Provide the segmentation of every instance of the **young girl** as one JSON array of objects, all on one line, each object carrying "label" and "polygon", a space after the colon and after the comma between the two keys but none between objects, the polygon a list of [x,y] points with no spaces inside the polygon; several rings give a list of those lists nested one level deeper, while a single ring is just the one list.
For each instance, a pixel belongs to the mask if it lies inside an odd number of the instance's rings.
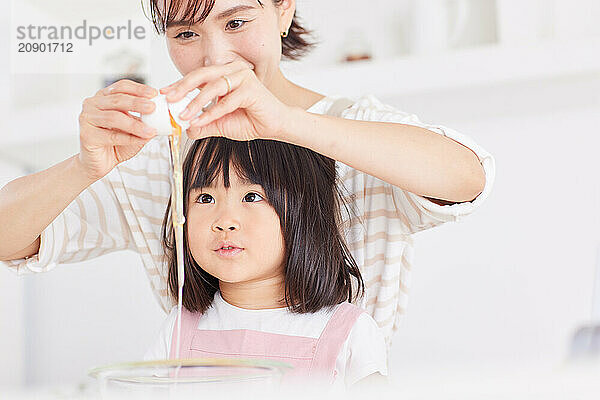
[{"label": "young girl", "polygon": [[[365,378],[387,375],[385,340],[375,321],[360,308],[350,303],[363,295],[364,285],[359,269],[344,241],[341,229],[343,197],[337,186],[335,161],[305,148],[272,140],[237,141],[212,137],[194,142],[183,164],[185,224],[184,233],[185,274],[180,357],[237,357],[270,359],[286,362],[295,367],[283,377],[323,377],[331,383],[351,385]],[[167,318],[157,344],[146,354],[146,359],[173,358],[176,353],[176,306]],[[163,223],[163,243],[169,266],[168,288],[173,301],[177,303],[178,287],[176,258],[169,204]]]}]

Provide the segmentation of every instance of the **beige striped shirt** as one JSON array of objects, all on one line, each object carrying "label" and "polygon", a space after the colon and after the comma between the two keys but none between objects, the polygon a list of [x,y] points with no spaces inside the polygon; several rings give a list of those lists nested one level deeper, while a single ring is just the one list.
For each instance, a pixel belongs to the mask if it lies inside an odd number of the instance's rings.
[{"label": "beige striped shirt", "polygon": [[[345,119],[409,124],[419,126],[448,137],[471,149],[477,155],[485,170],[486,181],[484,191],[472,202],[442,206],[336,161],[340,185],[351,208],[358,213],[358,218],[345,214],[344,227],[346,241],[362,273],[366,286],[366,295],[357,303],[375,319],[383,333],[389,346],[406,308],[413,251],[412,234],[470,214],[487,198],[493,185],[495,168],[493,157],[465,135],[443,126],[424,124],[414,115],[403,112],[382,103],[372,96],[367,94],[350,105],[338,96],[325,97],[307,111],[319,114],[341,115]],[[157,137],[151,141],[133,158],[117,166],[108,174],[85,190],[41,233],[40,253],[30,258],[3,262],[19,274],[49,271],[58,264],[74,263],[93,258],[113,251],[130,249],[139,253],[156,298],[167,314],[173,305],[167,293],[166,279],[167,271],[160,239],[161,225],[171,192],[170,175],[170,151],[167,137]]]}]

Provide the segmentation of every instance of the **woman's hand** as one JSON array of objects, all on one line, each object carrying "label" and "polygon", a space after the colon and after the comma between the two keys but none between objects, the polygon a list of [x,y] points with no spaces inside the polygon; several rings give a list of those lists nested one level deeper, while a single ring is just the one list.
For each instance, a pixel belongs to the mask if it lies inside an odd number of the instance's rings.
[{"label": "woman's hand", "polygon": [[92,97],[85,99],[79,119],[80,131],[80,150],[79,159],[90,178],[96,180],[101,178],[107,174],[118,164],[131,158],[139,152],[147,142],[156,135],[156,130],[143,123],[139,117],[129,114],[128,111],[137,112],[141,114],[149,114],[154,111],[155,105],[150,99],[158,95],[156,89],[130,80],[120,80],[100,90]]},{"label": "woman's hand", "polygon": [[[168,102],[177,102],[193,89],[197,88],[202,90],[179,117],[188,120],[199,113],[206,104],[216,97],[220,98],[217,102],[198,117],[191,120],[191,125],[187,132],[189,139],[197,139],[212,136],[222,136],[235,140],[246,141],[256,139],[277,139],[281,137],[286,118],[291,108],[283,103],[265,87],[255,74],[250,64],[241,60],[226,64],[199,68],[189,73],[178,81],[166,87],[161,89],[161,93],[166,94]],[[227,76],[231,85],[230,89],[227,80],[222,77]]]}]

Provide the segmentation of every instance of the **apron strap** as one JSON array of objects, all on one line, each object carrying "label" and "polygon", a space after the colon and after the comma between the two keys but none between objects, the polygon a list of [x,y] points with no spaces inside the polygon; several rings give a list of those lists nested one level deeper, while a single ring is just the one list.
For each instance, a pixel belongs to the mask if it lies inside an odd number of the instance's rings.
[{"label": "apron strap", "polygon": [[339,353],[343,345],[350,333],[358,317],[366,311],[348,302],[339,304],[320,336],[316,345],[316,351],[310,368],[312,373],[317,373],[321,371],[332,371],[332,378],[334,378],[335,364]]},{"label": "apron strap", "polygon": [[[179,354],[180,358],[189,358],[189,351],[193,335],[198,326],[199,320],[202,314],[200,313],[192,313],[184,307],[182,309],[181,331],[180,340],[180,352]],[[171,342],[169,359],[174,359],[176,355],[177,338],[178,318],[177,317],[173,328]]]}]

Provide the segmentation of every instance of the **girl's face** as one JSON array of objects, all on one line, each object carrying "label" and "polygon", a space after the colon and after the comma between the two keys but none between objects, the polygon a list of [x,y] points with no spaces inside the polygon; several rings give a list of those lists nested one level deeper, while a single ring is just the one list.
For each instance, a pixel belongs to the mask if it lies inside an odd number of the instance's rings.
[{"label": "girl's face", "polygon": [[[231,283],[258,283],[283,278],[284,250],[284,240],[281,230],[279,217],[267,200],[262,186],[241,181],[234,171],[230,170],[230,187],[225,189],[221,173],[210,187],[190,190],[188,205],[187,225],[190,250],[195,261],[204,270],[221,281]],[[219,251],[224,240],[242,249],[236,254],[229,254]]]},{"label": "girl's face", "polygon": [[170,56],[178,70],[184,75],[199,67],[224,64],[242,59],[252,64],[256,75],[267,87],[278,77],[279,65],[281,58],[281,43],[280,32],[286,31],[291,24],[295,8],[295,0],[284,0],[277,8],[271,0],[261,0],[262,6],[255,0],[216,0],[213,8],[208,16],[202,23],[190,26],[171,24],[166,31],[167,45]]}]

